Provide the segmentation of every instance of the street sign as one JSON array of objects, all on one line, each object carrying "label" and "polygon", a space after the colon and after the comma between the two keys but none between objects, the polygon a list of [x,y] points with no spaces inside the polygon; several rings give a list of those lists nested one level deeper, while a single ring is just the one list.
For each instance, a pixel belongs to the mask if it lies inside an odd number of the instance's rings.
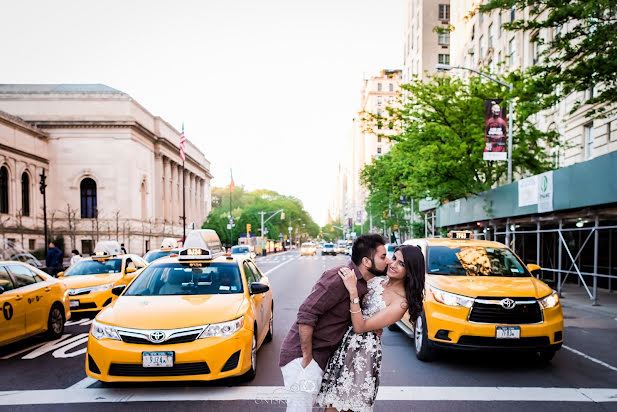
[{"label": "street sign", "polygon": [[234,219],[230,217],[229,220],[229,224],[234,224]]}]

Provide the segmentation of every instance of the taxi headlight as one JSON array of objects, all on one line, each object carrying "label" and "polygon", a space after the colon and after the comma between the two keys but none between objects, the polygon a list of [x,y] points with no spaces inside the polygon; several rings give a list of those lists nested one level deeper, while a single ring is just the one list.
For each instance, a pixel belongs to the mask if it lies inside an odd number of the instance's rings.
[{"label": "taxi headlight", "polygon": [[230,321],[213,324],[211,324],[200,334],[199,339],[211,337],[225,337],[229,336],[233,334],[242,328],[244,324],[244,317],[240,317],[240,318]]},{"label": "taxi headlight", "polygon": [[468,308],[472,307],[474,299],[469,297],[455,294],[438,289],[434,287],[430,286],[430,290],[434,297],[437,302],[450,306],[460,306]]},{"label": "taxi headlight", "polygon": [[96,286],[91,289],[91,292],[95,292],[104,291],[108,290],[114,287],[115,283],[111,283],[107,284]]},{"label": "taxi headlight", "polygon": [[557,292],[553,290],[553,293],[548,296],[538,300],[539,303],[542,308],[545,309],[553,308],[559,304],[559,296]]},{"label": "taxi headlight", "polygon": [[98,340],[102,339],[106,339],[121,340],[120,336],[115,328],[111,326],[99,323],[93,320],[90,332],[92,336]]}]

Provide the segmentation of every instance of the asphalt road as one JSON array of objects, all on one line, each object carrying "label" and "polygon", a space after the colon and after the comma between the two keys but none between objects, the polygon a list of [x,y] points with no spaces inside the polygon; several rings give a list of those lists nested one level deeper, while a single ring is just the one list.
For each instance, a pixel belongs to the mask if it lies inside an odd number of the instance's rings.
[{"label": "asphalt road", "polygon": [[[566,317],[565,346],[548,366],[526,355],[507,353],[455,352],[444,353],[434,362],[424,363],[415,359],[411,340],[401,332],[384,331],[382,376],[376,411],[404,410],[421,411],[544,411],[551,407],[566,411],[600,411],[617,410],[617,320],[608,315],[566,306],[564,312]],[[91,319],[72,319],[67,325],[64,338],[57,342],[47,342],[40,338],[32,338],[0,349],[0,409],[13,411],[106,410],[166,410],[179,405],[184,410],[283,410],[284,405],[278,401],[282,379],[278,365],[279,348],[291,324],[295,321],[296,311],[318,277],[326,268],[347,263],[347,256],[301,256],[295,251],[257,259],[258,266],[270,278],[275,301],[275,332],[273,341],[263,346],[259,352],[257,377],[249,384],[231,380],[212,383],[196,383],[103,385],[86,377],[84,370],[86,339]]]}]

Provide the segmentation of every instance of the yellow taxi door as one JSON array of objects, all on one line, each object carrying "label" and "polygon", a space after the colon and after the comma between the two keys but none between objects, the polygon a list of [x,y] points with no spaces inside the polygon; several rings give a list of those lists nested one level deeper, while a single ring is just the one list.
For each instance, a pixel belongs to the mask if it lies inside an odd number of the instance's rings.
[{"label": "yellow taxi door", "polygon": [[[255,318],[258,330],[258,338],[261,339],[267,331],[268,327],[268,312],[265,304],[265,292],[260,294],[250,294],[251,299],[253,302],[255,313]],[[259,272],[253,269],[252,264],[248,261],[244,261],[243,267],[249,288],[250,288],[251,283],[260,281],[260,276]]]},{"label": "yellow taxi door", "polygon": [[15,288],[15,284],[5,267],[0,267],[0,286],[4,290],[0,295],[0,344],[10,341],[20,336],[25,334],[25,312],[23,306],[23,295],[18,292]]},{"label": "yellow taxi door", "polygon": [[43,278],[33,272],[25,266],[17,264],[10,264],[6,266],[14,279],[18,290],[23,296],[23,306],[25,310],[25,329],[27,334],[46,329],[47,325],[48,316],[51,306],[51,287]]}]

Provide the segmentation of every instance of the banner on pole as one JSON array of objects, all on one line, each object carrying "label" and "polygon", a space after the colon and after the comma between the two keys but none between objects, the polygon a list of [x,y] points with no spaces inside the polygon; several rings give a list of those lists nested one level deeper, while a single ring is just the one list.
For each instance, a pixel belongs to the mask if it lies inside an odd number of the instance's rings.
[{"label": "banner on pole", "polygon": [[485,102],[485,143],[483,159],[490,161],[507,161],[507,136],[508,132],[507,127],[506,115],[505,111],[501,109],[501,104],[504,99],[487,99]]}]

